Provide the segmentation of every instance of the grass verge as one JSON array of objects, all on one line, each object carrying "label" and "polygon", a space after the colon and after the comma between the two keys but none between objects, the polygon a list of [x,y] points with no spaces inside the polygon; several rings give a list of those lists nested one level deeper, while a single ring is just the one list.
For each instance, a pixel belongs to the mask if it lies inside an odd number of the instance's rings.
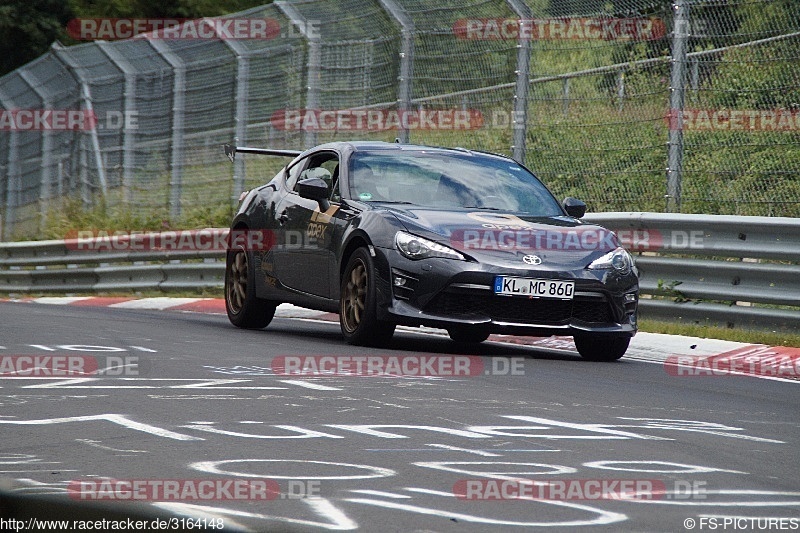
[{"label": "grass verge", "polygon": [[734,329],[721,327],[657,321],[645,319],[639,319],[639,330],[654,333],[659,333],[704,338],[709,338],[733,341],[754,344],[763,344],[771,346],[781,346],[800,347],[800,334],[748,329]]}]

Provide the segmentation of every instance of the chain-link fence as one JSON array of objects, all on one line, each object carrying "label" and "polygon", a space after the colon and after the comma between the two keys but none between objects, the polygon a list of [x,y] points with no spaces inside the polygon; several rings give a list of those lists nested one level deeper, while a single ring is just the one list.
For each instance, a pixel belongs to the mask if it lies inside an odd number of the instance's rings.
[{"label": "chain-link fence", "polygon": [[[594,210],[635,210],[800,216],[800,3],[790,0],[615,0],[603,3],[585,0],[283,0],[225,18],[187,24],[212,30],[210,38],[175,29],[119,41],[96,40],[67,48],[58,45],[34,62],[0,78],[0,199],[3,239],[40,235],[68,199],[116,213],[134,225],[155,220],[177,225],[227,216],[242,189],[270,179],[283,161],[254,157],[227,164],[219,146],[234,139],[241,145],[297,148],[331,140],[369,139],[464,147],[506,153],[530,166],[558,196],[578,196]],[[220,20],[258,22],[244,27],[264,32],[233,36]]]}]

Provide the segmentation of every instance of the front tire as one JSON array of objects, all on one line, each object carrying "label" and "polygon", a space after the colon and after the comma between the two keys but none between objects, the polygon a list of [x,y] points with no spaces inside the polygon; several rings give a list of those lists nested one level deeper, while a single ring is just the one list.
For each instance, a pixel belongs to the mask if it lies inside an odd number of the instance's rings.
[{"label": "front tire", "polygon": [[365,248],[357,248],[349,259],[341,281],[340,304],[340,322],[341,330],[345,340],[351,345],[368,346],[385,346],[391,341],[396,325],[390,322],[381,321],[377,319],[376,272],[373,260]]},{"label": "front tire", "polygon": [[255,292],[255,274],[251,253],[241,249],[229,251],[226,257],[225,294],[226,312],[231,323],[240,328],[247,329],[261,329],[267,326],[274,316],[277,303],[257,298]]},{"label": "front tire", "polygon": [[575,336],[574,340],[577,350],[583,358],[590,361],[605,362],[610,362],[620,359],[625,354],[631,339],[629,336],[621,337],[587,336]]}]

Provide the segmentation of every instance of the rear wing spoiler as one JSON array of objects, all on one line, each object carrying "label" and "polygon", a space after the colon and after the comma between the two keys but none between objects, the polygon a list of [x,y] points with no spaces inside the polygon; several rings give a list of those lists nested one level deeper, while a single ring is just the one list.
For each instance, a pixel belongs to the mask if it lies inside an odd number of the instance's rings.
[{"label": "rear wing spoiler", "polygon": [[238,152],[277,156],[290,157],[294,158],[300,155],[303,151],[295,150],[271,149],[231,146],[230,144],[224,144],[224,150],[225,154],[231,162],[234,162],[236,153]]}]

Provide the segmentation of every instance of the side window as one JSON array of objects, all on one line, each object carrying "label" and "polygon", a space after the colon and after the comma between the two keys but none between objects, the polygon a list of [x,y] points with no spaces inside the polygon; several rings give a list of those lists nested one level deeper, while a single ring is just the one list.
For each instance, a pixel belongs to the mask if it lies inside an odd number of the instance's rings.
[{"label": "side window", "polygon": [[341,196],[339,186],[339,166],[338,161],[332,173],[332,182],[331,195],[330,199],[332,202],[339,203],[341,202]]},{"label": "side window", "polygon": [[289,169],[289,174],[286,181],[286,185],[289,190],[295,190],[298,179],[304,167],[307,160],[302,160]]},{"label": "side window", "polygon": [[[327,183],[331,191],[330,199],[335,202],[339,202],[341,199],[338,186],[339,170],[339,159],[337,154],[333,152],[325,152],[310,157],[309,165],[297,165],[305,169],[301,172],[297,172],[297,174],[291,182],[292,190],[297,191],[297,183],[305,177],[305,175],[314,169],[319,168],[325,169],[326,173],[322,173],[324,179]],[[289,185],[289,179],[286,184]],[[290,180],[291,178],[291,170],[290,172]]]}]

